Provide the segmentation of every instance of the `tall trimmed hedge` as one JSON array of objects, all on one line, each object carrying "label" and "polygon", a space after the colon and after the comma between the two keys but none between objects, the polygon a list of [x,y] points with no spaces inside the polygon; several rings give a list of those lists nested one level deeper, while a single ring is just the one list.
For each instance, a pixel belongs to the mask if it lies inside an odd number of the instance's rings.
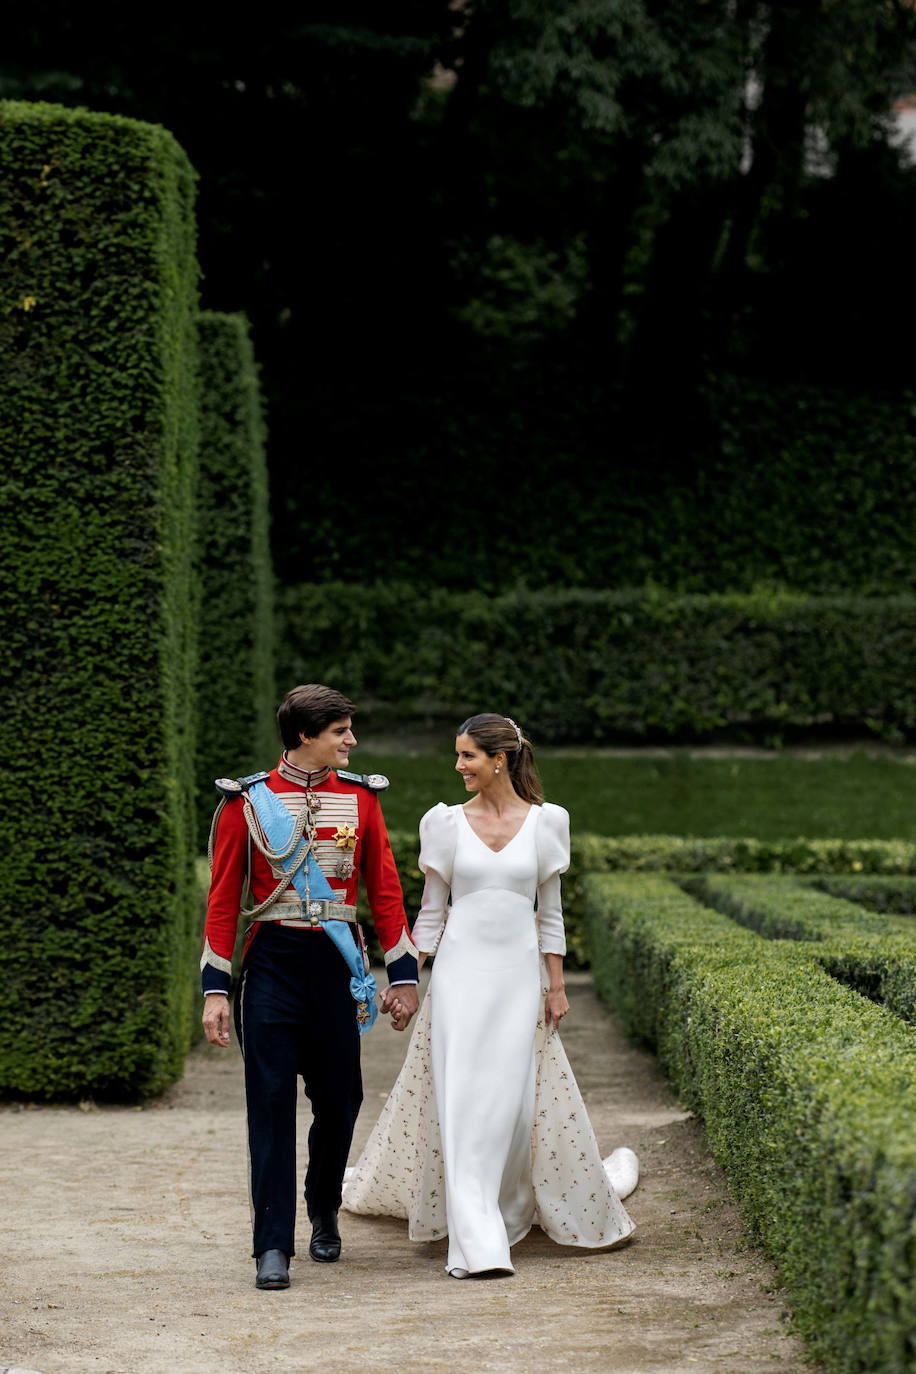
[{"label": "tall trimmed hedge", "polygon": [[269,543],[269,506],[264,427],[258,374],[246,316],[205,312],[198,321],[201,367],[201,426],[199,505],[199,550],[201,565],[200,670],[198,721],[198,782],[201,842],[218,799],[212,779],[227,774],[235,776],[274,765],[276,752],[275,695],[274,590]]},{"label": "tall trimmed hedge", "polygon": [[[506,366],[506,353],[463,355],[452,376],[437,355],[434,386],[416,374],[370,392],[358,376],[337,376],[329,387],[312,387],[314,477],[307,493],[297,492],[291,472],[284,490],[293,508],[283,513],[282,580],[327,581],[357,576],[370,585],[379,579],[497,593],[513,585],[624,588],[651,582],[678,592],[748,591],[765,581],[823,596],[843,590],[881,596],[916,590],[916,394],[759,379],[752,372],[719,373],[701,385],[687,411],[660,384],[657,408],[668,416],[646,415],[646,423],[605,384],[595,394],[593,375],[583,378],[575,346],[564,359],[537,349],[522,366]],[[337,481],[336,459],[341,452],[352,455],[362,480],[352,485]],[[297,529],[303,510],[309,525]]]},{"label": "tall trimmed hedge", "polygon": [[[870,731],[892,737],[916,734],[916,681],[910,668],[916,654],[916,598],[811,597],[785,594],[678,596],[657,591],[514,591],[498,597],[397,585],[357,586],[340,583],[286,588],[281,599],[281,676],[292,682],[308,676],[342,683],[379,722],[445,718],[450,723],[475,710],[505,710],[519,718],[538,742],[616,739],[699,739],[725,732],[745,738],[774,738],[811,729]],[[348,634],[340,635],[340,606],[347,607]]]},{"label": "tall trimmed hedge", "polygon": [[[771,938],[764,938],[694,900],[670,879],[657,875],[594,875],[585,882],[589,937],[595,982],[633,1031],[653,1045],[683,1100],[702,1114],[710,1144],[754,1233],[768,1250],[789,1290],[794,1318],[816,1357],[838,1374],[910,1374],[916,1360],[916,1291],[913,1280],[913,1237],[916,1232],[916,1044],[911,1023],[916,973],[913,936],[882,930],[879,917],[856,916],[852,906],[772,879],[710,879],[719,901],[729,889],[736,915]],[[884,976],[864,997],[851,987],[869,965]],[[785,937],[789,928],[802,937],[798,943]]]},{"label": "tall trimmed hedge", "polygon": [[180,1074],[190,1021],[188,963],[193,957],[196,898],[193,879],[196,611],[192,563],[198,425],[194,171],[170,134],[157,126],[41,104],[0,104],[0,231],[7,268],[2,289],[0,423],[7,436],[1,533],[7,558],[1,596],[4,651],[0,673],[0,744],[6,772],[6,857],[0,873],[4,992],[0,1005],[0,1091],[46,1096],[150,1094]]}]

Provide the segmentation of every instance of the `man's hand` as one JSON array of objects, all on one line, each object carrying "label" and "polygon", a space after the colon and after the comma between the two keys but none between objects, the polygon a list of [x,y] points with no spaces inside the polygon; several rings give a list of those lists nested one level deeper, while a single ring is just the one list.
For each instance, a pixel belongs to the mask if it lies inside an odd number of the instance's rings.
[{"label": "man's hand", "polygon": [[381,1008],[383,1013],[391,1013],[391,1026],[398,1031],[404,1031],[418,1009],[419,1004],[418,987],[413,984],[398,984],[386,989],[382,997]]},{"label": "man's hand", "polygon": [[230,1022],[229,999],[225,994],[206,994],[202,1019],[206,1037],[209,1043],[225,1048],[229,1045],[229,1030]]}]

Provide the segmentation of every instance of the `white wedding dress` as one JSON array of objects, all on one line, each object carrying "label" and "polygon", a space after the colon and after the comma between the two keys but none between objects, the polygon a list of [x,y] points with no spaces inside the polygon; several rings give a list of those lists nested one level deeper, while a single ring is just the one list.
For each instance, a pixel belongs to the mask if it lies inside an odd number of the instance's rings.
[{"label": "white wedding dress", "polygon": [[604,1162],[558,1034],[545,1025],[546,966],[542,954],[565,953],[559,879],[569,862],[568,814],[555,805],[532,806],[520,829],[503,849],[495,853],[473,830],[462,807],[438,804],[420,822],[420,866],[427,876],[422,907],[412,934],[418,949],[437,956],[401,1073],[354,1169],[348,1170],[342,1205],[353,1212],[406,1217],[412,1241],[449,1238],[447,1269],[455,1278],[495,1270],[513,1272],[509,1249],[536,1224],[560,1244],[605,1248],[623,1242],[635,1228],[619,1199],[635,1188],[639,1170],[634,1152],[621,1148]]}]

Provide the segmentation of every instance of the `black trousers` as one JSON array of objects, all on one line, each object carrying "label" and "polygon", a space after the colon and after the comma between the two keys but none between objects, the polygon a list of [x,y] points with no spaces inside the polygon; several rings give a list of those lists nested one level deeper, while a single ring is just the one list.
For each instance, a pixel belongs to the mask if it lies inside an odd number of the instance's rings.
[{"label": "black trousers", "polygon": [[248,950],[236,1003],[236,1025],[244,1060],[248,1124],[254,1257],[272,1248],[295,1254],[296,1178],[296,1112],[299,1075],[312,1105],[313,1121],[308,1137],[309,1158],[305,1182],[305,1198],[309,1217],[339,1209],[343,1177],[362,1094],[356,1007],[349,990],[350,973],[341,954],[323,932],[264,924]]}]

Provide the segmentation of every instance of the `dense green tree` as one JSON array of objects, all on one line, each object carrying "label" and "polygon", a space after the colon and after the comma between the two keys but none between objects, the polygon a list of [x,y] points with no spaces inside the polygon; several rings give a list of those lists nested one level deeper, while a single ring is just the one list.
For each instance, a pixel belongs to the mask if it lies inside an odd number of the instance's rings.
[{"label": "dense green tree", "polygon": [[[251,317],[269,404],[276,568],[284,581],[413,573],[445,582],[578,579],[574,543],[607,544],[609,503],[639,523],[664,482],[668,524],[650,521],[630,575],[672,577],[656,556],[702,514],[702,489],[718,489],[721,464],[741,465],[743,446],[729,373],[762,383],[892,395],[913,380],[911,320],[897,302],[913,299],[916,174],[892,138],[892,102],[916,85],[916,11],[909,0],[664,0],[397,0],[383,8],[363,0],[305,4],[295,17],[202,8],[100,11],[37,0],[6,19],[0,93],[78,103],[166,123],[201,173],[201,246],[205,304]],[[606,580],[628,575],[611,559]],[[565,554],[552,525],[568,530]]]},{"label": "dense green tree", "polygon": [[[585,0],[547,12],[536,0],[477,0],[461,40],[457,84],[449,110],[453,147],[462,147],[465,176],[456,180],[466,202],[476,182],[481,207],[478,252],[493,240],[503,255],[507,233],[529,243],[532,224],[539,240],[585,238],[588,286],[579,309],[589,356],[603,368],[614,345],[623,345],[630,369],[672,375],[753,355],[759,371],[776,355],[784,366],[784,340],[817,297],[822,319],[827,292],[816,266],[830,243],[855,252],[818,341],[832,340],[822,375],[833,379],[838,360],[851,355],[868,376],[908,377],[912,359],[899,356],[900,337],[886,327],[887,299],[873,289],[891,271],[903,285],[913,269],[896,230],[903,201],[912,216],[916,182],[891,145],[893,98],[913,81],[914,12],[911,5],[815,1],[776,6],[753,0],[665,0]],[[847,184],[861,191],[865,182],[872,193],[838,224],[834,210]],[[891,345],[875,354],[876,339],[860,337],[870,322]],[[822,260],[834,267],[837,247]],[[862,318],[870,298],[878,305]]]}]

